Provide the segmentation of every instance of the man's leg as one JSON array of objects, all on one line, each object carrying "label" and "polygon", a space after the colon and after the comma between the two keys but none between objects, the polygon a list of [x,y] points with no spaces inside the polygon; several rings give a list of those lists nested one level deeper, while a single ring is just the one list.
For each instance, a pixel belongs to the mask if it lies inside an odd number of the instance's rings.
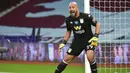
[{"label": "man's leg", "polygon": [[90,64],[90,66],[92,73],[97,73],[97,65],[95,59],[95,52],[92,50],[87,50],[86,54],[89,62]]},{"label": "man's leg", "polygon": [[67,54],[62,61],[57,67],[55,71],[55,73],[61,73],[72,60],[75,59],[76,56],[71,55]]}]

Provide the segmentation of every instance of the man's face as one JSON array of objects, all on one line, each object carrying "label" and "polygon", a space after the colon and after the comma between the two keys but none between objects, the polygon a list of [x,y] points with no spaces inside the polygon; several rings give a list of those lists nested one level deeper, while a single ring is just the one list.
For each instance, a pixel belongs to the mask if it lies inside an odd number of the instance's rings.
[{"label": "man's face", "polygon": [[69,11],[71,16],[74,17],[76,16],[77,10],[77,6],[74,4],[70,4],[69,7]]}]

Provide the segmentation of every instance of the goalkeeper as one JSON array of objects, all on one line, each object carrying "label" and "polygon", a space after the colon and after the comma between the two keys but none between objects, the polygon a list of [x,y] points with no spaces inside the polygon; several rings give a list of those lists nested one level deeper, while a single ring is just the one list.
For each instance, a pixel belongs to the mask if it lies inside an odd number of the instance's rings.
[{"label": "goalkeeper", "polygon": [[[67,30],[65,35],[64,38],[63,42],[59,45],[59,52],[63,50],[62,49],[65,45],[70,37],[71,33],[71,31],[73,31],[74,37],[74,38],[70,47],[67,52],[67,53],[62,61],[57,67],[55,71],[55,73],[61,73],[71,61],[75,59],[84,49],[86,53],[86,55],[90,64],[90,66],[92,73],[97,73],[97,67],[95,59],[95,54],[94,50],[95,48],[98,44],[98,37],[100,30],[100,26],[99,22],[96,21],[91,15],[80,12],[79,11],[78,6],[76,2],[70,2],[69,7],[68,5],[69,9],[70,16],[69,16],[65,19],[66,25]],[[92,33],[91,25],[95,26],[95,34]]]}]

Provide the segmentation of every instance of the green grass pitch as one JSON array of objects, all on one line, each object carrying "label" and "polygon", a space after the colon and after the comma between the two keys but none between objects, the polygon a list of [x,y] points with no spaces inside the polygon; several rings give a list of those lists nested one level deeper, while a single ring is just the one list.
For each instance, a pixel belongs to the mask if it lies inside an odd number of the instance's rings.
[{"label": "green grass pitch", "polygon": [[[0,73],[54,73],[55,67],[56,69],[57,64],[21,64],[23,63],[19,64],[5,63],[0,63]],[[130,68],[99,68],[98,73],[130,73]],[[67,66],[67,67],[64,72],[61,73],[85,73],[85,71],[84,66],[74,66],[71,65]]]},{"label": "green grass pitch", "polygon": [[[54,65],[48,64],[17,64],[5,63],[7,64],[3,63],[0,63],[0,73],[2,72],[5,73],[7,72],[12,73],[54,73],[54,71],[56,68],[57,64],[52,64]],[[82,66],[68,66],[64,72],[62,73],[84,73],[84,67]]]}]

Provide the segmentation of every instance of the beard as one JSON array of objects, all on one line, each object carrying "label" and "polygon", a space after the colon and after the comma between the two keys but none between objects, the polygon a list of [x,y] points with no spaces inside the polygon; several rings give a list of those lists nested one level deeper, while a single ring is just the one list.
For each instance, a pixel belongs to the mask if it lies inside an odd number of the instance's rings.
[{"label": "beard", "polygon": [[69,14],[73,17],[75,17],[76,14],[75,13],[71,13]]},{"label": "beard", "polygon": [[76,16],[76,12],[72,11],[70,12],[70,16],[75,17]]}]

